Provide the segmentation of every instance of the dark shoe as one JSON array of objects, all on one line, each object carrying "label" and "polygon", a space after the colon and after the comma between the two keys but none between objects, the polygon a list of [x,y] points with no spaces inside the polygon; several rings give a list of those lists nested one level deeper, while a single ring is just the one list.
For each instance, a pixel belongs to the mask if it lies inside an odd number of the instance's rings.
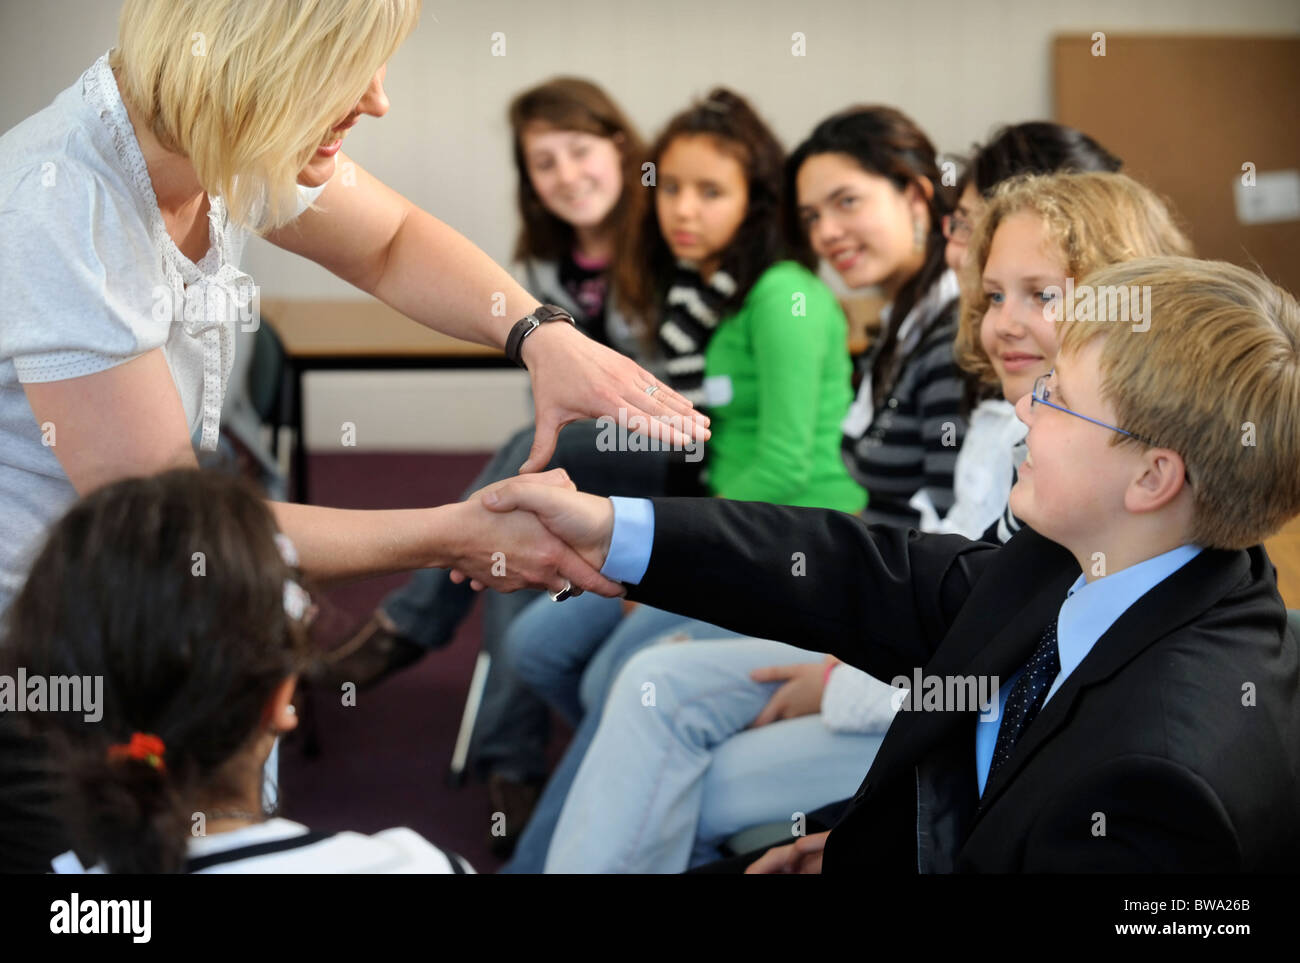
[{"label": "dark shoe", "polygon": [[325,688],[336,689],[346,682],[354,683],[359,691],[370,687],[419,660],[428,650],[398,633],[386,616],[378,611],[342,644],[324,656],[319,680]]},{"label": "dark shoe", "polygon": [[533,781],[519,781],[495,772],[488,778],[488,790],[492,816],[488,839],[489,850],[499,859],[510,859],[518,839],[528,822],[541,794],[542,783]]}]

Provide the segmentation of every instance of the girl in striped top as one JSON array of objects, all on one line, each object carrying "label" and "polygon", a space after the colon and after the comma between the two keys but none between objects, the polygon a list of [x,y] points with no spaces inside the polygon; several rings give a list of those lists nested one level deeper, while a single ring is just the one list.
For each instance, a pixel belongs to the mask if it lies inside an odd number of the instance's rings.
[{"label": "girl in striped top", "polygon": [[864,514],[871,521],[916,528],[921,517],[910,501],[921,492],[941,516],[952,506],[954,464],[966,430],[974,383],[957,367],[953,354],[959,287],[955,274],[945,265],[942,221],[952,208],[931,142],[909,117],[890,107],[853,107],[824,120],[790,156],[786,168],[789,238],[806,265],[825,259],[848,288],[878,287],[891,302],[882,316],[883,331],[860,362],[861,381],[857,396],[842,424],[842,455],[851,474],[870,494]]}]

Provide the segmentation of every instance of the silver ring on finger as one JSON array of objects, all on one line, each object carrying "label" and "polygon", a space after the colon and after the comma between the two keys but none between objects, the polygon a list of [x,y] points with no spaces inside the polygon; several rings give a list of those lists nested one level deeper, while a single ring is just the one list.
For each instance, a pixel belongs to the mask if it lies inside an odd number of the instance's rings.
[{"label": "silver ring on finger", "polygon": [[550,597],[553,602],[561,602],[573,597],[576,593],[571,583],[567,579],[564,588],[557,592],[549,593]]},{"label": "silver ring on finger", "polygon": [[645,393],[649,396],[653,396],[653,394],[659,390],[660,386],[656,384],[652,384],[645,387]]}]

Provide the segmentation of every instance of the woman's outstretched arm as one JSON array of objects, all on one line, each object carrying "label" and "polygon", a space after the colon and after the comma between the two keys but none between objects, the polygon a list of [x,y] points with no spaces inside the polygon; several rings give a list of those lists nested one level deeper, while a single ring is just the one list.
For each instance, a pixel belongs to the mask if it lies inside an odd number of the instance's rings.
[{"label": "woman's outstretched arm", "polygon": [[[340,153],[337,172],[312,208],[290,224],[267,235],[273,244],[307,257],[421,324],[468,341],[503,348],[512,325],[539,306],[537,300],[471,241],[385,185]],[[630,425],[644,424],[648,435],[681,446],[689,440],[708,440],[708,418],[630,359],[582,335],[571,324],[553,323],[542,326],[523,342],[522,358],[531,373],[538,420],[533,448],[523,470],[538,471],[550,461],[559,428],[573,421],[605,415],[617,418],[622,410]],[[651,384],[660,386],[651,396],[644,389]]]}]

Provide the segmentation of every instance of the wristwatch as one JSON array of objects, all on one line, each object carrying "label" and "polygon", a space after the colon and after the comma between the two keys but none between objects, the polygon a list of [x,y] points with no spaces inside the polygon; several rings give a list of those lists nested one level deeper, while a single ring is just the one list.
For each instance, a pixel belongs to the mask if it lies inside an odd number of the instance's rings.
[{"label": "wristwatch", "polygon": [[554,305],[544,304],[516,323],[512,328],[508,336],[505,347],[505,356],[520,367],[526,367],[521,355],[523,341],[543,323],[558,321],[566,321],[576,327],[576,321],[568,312]]}]

